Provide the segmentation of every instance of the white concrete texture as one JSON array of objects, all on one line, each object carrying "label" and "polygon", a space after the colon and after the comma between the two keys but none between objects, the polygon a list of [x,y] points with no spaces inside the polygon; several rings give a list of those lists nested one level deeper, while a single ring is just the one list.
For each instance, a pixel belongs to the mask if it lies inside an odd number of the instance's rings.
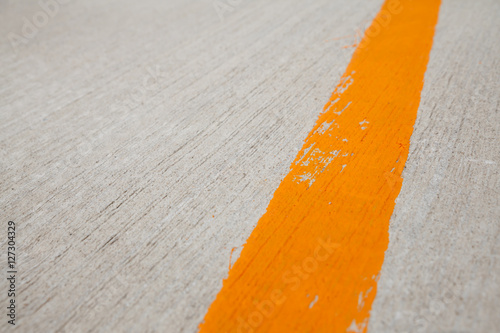
[{"label": "white concrete texture", "polygon": [[[350,60],[356,40],[380,8],[382,0],[253,1],[121,0],[62,0],[51,8],[34,1],[0,1],[0,204],[2,225],[12,219],[17,225],[19,332],[194,332],[227,277],[231,249],[236,248],[233,262],[256,224]],[[400,197],[391,222],[390,241],[370,322],[370,332],[490,332],[500,325],[497,314],[500,303],[498,279],[500,247],[499,220],[499,57],[499,1],[447,0],[443,3]],[[7,281],[0,282],[0,305],[7,303]],[[0,249],[6,249],[6,239],[0,232]],[[7,267],[5,254],[0,259],[0,268]],[[0,321],[0,333],[11,328]]]}]

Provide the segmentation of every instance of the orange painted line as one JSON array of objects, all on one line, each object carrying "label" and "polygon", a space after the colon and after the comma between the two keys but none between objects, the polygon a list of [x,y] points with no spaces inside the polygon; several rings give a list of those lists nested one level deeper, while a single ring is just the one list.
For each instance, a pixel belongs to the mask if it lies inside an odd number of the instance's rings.
[{"label": "orange painted line", "polygon": [[440,0],[387,0],[360,42],[345,73],[293,163],[290,171],[276,191],[267,209],[249,238],[200,327],[201,332],[366,332],[371,306],[376,294],[377,282],[387,246],[389,221],[402,183],[401,175],[407,158],[409,144],[420,100],[420,95],[438,16]]}]

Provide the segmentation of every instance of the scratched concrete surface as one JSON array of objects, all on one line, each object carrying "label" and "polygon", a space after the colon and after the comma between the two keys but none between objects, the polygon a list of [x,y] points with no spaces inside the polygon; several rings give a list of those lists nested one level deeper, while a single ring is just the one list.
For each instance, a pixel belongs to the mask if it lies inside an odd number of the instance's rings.
[{"label": "scratched concrete surface", "polygon": [[[72,0],[48,9],[53,14],[44,21],[43,6],[34,1],[0,1],[0,89],[1,221],[13,220],[17,223],[18,288],[18,332],[194,332],[226,278],[232,249],[236,248],[233,261],[261,215],[351,58],[358,31],[362,31],[381,7],[382,0],[246,1],[231,6],[231,11],[217,12],[212,1],[190,1]],[[490,332],[500,325],[497,314],[500,303],[498,279],[500,254],[498,174],[499,152],[499,5],[497,1],[447,1],[443,3],[403,185],[392,221],[389,245],[370,322],[370,332]],[[7,304],[7,293],[0,291],[0,304]],[[0,236],[0,247],[6,249],[6,237]],[[0,331],[10,330],[4,317]],[[0,288],[6,291],[7,281],[1,278]],[[0,261],[2,269],[7,266],[5,254]]]}]

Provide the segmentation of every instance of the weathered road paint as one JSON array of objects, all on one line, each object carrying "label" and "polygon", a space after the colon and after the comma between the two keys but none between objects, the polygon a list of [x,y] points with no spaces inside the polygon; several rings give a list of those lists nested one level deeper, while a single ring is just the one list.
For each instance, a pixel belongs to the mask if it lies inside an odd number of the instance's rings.
[{"label": "weathered road paint", "polygon": [[276,191],[265,213],[252,233],[217,297],[200,326],[201,332],[366,332],[370,311],[376,292],[378,278],[388,244],[388,231],[389,221],[402,183],[401,174],[407,158],[409,142],[416,116],[440,4],[440,0],[388,0],[365,33],[340,83],[336,88],[294,162],[289,173]]}]

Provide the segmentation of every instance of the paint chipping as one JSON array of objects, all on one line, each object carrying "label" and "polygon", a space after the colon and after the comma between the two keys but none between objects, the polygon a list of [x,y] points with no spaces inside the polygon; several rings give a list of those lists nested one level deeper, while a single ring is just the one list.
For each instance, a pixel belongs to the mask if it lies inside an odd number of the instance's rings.
[{"label": "paint chipping", "polygon": [[317,129],[315,133],[324,134],[328,129],[334,121],[333,119],[331,122],[326,122],[326,121],[322,123],[320,127]]},{"label": "paint chipping", "polygon": [[[314,182],[317,176],[325,171],[325,170],[331,163],[339,154],[341,150],[337,150],[330,152],[323,152],[318,148],[314,148],[306,157],[305,155],[301,158],[302,162],[299,166],[301,168],[305,167],[309,170],[313,167],[313,171],[305,171],[301,174],[294,177],[293,181],[299,184],[305,181],[309,181],[309,188]],[[295,164],[299,163],[297,161]]]},{"label": "paint chipping", "polygon": [[361,126],[361,130],[365,130],[366,128],[367,127],[362,125],[367,124],[369,123],[366,119],[362,121],[358,124]]},{"label": "paint chipping", "polygon": [[351,324],[346,330],[347,333],[361,333],[365,332],[365,329],[367,325],[367,323],[366,321],[358,324],[355,319],[351,322]]},{"label": "paint chipping", "polygon": [[341,111],[337,112],[332,112],[337,115],[341,115],[342,113],[343,112],[347,109],[352,102],[349,102]]},{"label": "paint chipping", "polygon": [[314,299],[309,305],[309,309],[311,309],[318,300],[319,298],[317,294]]}]

